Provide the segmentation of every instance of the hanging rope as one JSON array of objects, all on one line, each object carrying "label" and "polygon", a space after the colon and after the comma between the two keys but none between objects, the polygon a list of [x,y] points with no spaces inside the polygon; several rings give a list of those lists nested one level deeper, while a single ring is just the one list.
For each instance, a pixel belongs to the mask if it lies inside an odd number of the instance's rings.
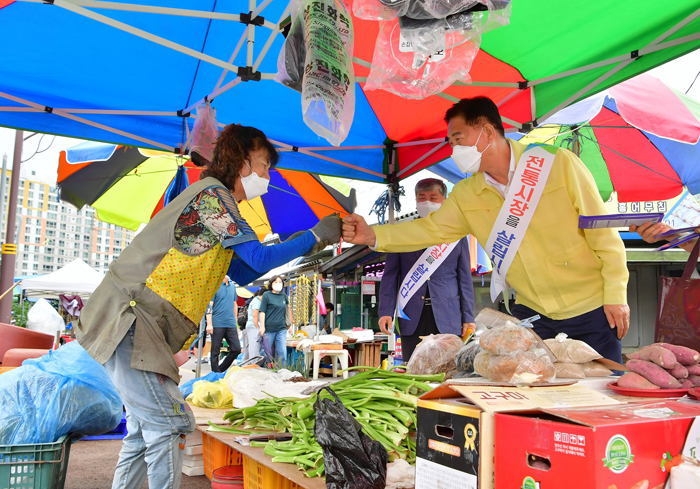
[{"label": "hanging rope", "polygon": [[386,212],[389,207],[393,203],[394,210],[399,213],[401,209],[401,206],[399,198],[405,195],[405,191],[403,186],[398,186],[398,184],[391,184],[393,192],[390,192],[390,189],[385,190],[375,202],[369,214],[375,213],[377,216],[380,224],[384,224],[385,220]]}]

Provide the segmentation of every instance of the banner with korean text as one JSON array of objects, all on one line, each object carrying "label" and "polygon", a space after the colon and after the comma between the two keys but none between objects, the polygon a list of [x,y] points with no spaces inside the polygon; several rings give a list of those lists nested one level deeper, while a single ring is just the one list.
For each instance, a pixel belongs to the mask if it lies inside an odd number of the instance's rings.
[{"label": "banner with korean text", "polygon": [[405,319],[410,319],[404,312],[405,306],[416,292],[454,250],[459,242],[437,245],[427,249],[423,253],[414,264],[401,282],[401,287],[399,291],[397,305],[397,313],[400,318]]},{"label": "banner with korean text", "polygon": [[524,238],[528,227],[536,209],[544,189],[555,158],[557,147],[544,145],[530,144],[520,158],[507,195],[493,227],[485,248],[493,264],[490,292],[491,300],[495,302],[499,294],[508,288],[506,280],[507,273]]}]

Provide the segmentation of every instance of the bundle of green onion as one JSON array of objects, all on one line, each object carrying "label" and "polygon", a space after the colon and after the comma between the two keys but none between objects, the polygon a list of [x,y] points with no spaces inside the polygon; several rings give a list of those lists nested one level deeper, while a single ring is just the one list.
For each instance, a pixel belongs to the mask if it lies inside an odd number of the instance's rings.
[{"label": "bundle of green onion", "polygon": [[[445,374],[427,375],[416,375],[363,367],[355,367],[347,370],[361,369],[365,371],[330,385],[348,410],[360,424],[365,434],[382,444],[389,454],[389,462],[400,458],[415,464],[415,440],[410,439],[416,425],[416,409],[418,397],[433,388],[426,382],[442,382]],[[287,398],[260,399],[255,406],[229,411],[223,418],[233,424],[230,428],[211,424],[210,430],[240,434],[250,434],[246,430],[288,432],[294,437],[290,441],[251,442],[251,446],[264,446],[266,454],[273,457],[273,462],[296,463],[309,477],[322,476],[324,472],[322,449],[315,439],[313,430],[315,421],[314,405],[319,394],[314,394],[309,399]],[[322,398],[332,398],[328,392],[321,391]]]}]

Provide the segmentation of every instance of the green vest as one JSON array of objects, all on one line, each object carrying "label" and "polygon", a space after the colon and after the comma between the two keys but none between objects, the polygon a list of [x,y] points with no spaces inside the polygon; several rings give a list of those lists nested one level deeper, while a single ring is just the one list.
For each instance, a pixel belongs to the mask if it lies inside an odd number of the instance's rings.
[{"label": "green vest", "polygon": [[[177,222],[185,207],[200,193],[211,186],[224,187],[217,179],[209,177],[193,184],[159,212],[110,266],[106,276],[92,295],[81,313],[81,320],[75,331],[78,341],[94,359],[103,364],[109,359],[132,325],[135,324],[134,346],[130,368],[164,374],[179,383],[179,371],[173,356],[197,330],[207,305],[215,294],[227,271],[234,251],[224,249],[220,243],[197,255],[186,254],[179,246],[173,235]],[[237,205],[227,190],[225,204],[237,211]],[[239,242],[258,240],[255,234],[240,236]]]}]

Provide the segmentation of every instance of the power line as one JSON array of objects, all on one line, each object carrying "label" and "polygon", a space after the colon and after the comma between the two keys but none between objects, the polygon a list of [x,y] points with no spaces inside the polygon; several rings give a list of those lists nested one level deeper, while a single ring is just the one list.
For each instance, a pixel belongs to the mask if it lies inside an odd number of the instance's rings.
[{"label": "power line", "polygon": [[697,80],[699,75],[700,75],[700,70],[696,75],[695,79],[693,81],[690,86],[686,91],[685,94],[689,94],[688,93],[693,86],[694,84]]}]

